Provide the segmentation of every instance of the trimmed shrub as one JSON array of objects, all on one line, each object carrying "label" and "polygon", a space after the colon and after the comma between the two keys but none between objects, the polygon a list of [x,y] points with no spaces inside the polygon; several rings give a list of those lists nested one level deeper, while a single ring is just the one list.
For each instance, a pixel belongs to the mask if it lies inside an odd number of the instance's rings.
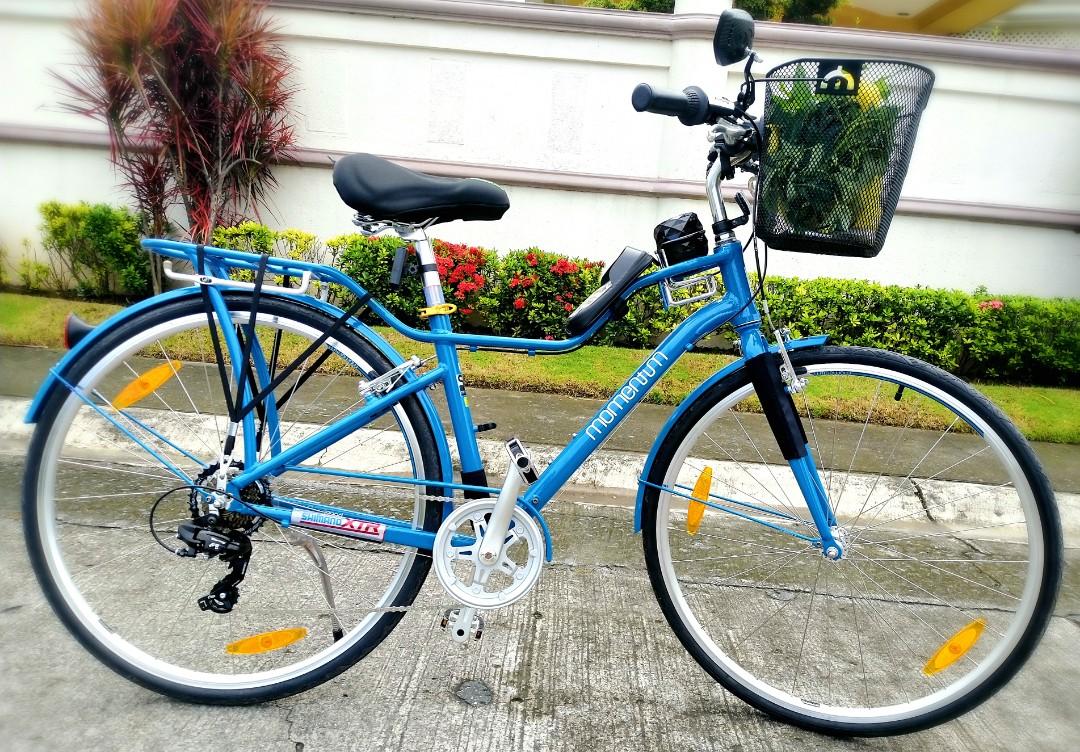
[{"label": "trimmed shrub", "polygon": [[766,289],[774,320],[787,324],[795,336],[829,332],[834,343],[882,348],[916,357],[968,378],[1057,385],[1080,385],[1080,299],[1043,299],[1026,296],[1000,296],[994,299],[980,291],[974,295],[953,290],[888,286],[860,280],[776,278],[766,279]]},{"label": "trimmed shrub", "polygon": [[101,204],[64,204],[51,200],[38,207],[42,218],[42,244],[49,257],[54,286],[60,289],[74,289],[81,297],[106,297],[117,294],[144,297],[152,292],[149,258],[139,245],[139,217],[128,209]]},{"label": "trimmed shrub", "polygon": [[[390,276],[396,252],[403,242],[396,238],[372,238],[356,233],[329,238],[326,243],[339,268],[403,321],[412,326],[420,325],[419,310],[425,306],[417,258],[412,245],[407,248],[406,265],[400,286],[395,290],[391,285]],[[460,326],[463,319],[474,315],[483,297],[492,285],[492,269],[497,259],[495,253],[481,248],[445,242],[435,239],[433,245],[446,299],[456,304],[455,325]],[[333,291],[339,300],[346,294],[342,288]],[[367,317],[373,321],[378,319],[368,312]]]},{"label": "trimmed shrub", "polygon": [[628,11],[640,11],[660,13],[672,13],[675,5],[675,0],[586,0],[583,4],[586,7],[609,9]]},{"label": "trimmed shrub", "polygon": [[881,285],[867,281],[824,278],[809,280],[768,277],[766,281],[766,292],[774,320],[785,323],[796,337],[828,332],[836,343],[880,348],[897,351],[941,365],[958,363],[962,349],[961,332],[970,326],[969,296],[962,292]]},{"label": "trimmed shrub", "polygon": [[43,291],[53,286],[52,273],[49,265],[29,258],[22,258],[19,263],[17,272],[22,286],[31,291]]},{"label": "trimmed shrub", "polygon": [[499,260],[498,283],[483,300],[483,311],[492,330],[497,334],[505,336],[554,339],[565,337],[565,323],[570,313],[599,284],[601,264],[578,258],[571,258],[533,248],[509,252]]},{"label": "trimmed shrub", "polygon": [[955,370],[962,375],[985,379],[1072,385],[1080,384],[1080,299],[1043,299],[1026,296],[1003,296],[993,299],[983,293],[968,300],[973,325],[962,333],[963,351]]}]

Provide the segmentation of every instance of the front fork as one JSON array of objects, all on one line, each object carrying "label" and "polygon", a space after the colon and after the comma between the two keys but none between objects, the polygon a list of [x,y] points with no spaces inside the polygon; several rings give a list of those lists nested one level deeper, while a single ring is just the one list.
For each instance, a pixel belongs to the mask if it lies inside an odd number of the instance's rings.
[{"label": "front fork", "polygon": [[843,557],[843,548],[833,535],[837,522],[826,491],[809,446],[800,416],[793,401],[789,386],[782,377],[781,368],[784,363],[782,355],[769,349],[760,329],[760,322],[748,322],[736,325],[746,357],[745,366],[778,447],[793,473],[819,535],[823,555],[828,559],[837,560]]}]

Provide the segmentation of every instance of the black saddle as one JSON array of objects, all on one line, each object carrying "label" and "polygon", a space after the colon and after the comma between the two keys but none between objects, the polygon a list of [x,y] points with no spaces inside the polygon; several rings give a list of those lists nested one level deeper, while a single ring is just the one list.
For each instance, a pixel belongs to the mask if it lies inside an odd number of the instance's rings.
[{"label": "black saddle", "polygon": [[498,220],[509,209],[509,200],[504,190],[491,182],[474,178],[460,179],[436,177],[413,171],[376,156],[361,153],[347,156],[336,162],[333,171],[334,185],[343,201],[358,212],[378,220],[389,220],[419,224],[433,219],[440,223],[456,220]]}]

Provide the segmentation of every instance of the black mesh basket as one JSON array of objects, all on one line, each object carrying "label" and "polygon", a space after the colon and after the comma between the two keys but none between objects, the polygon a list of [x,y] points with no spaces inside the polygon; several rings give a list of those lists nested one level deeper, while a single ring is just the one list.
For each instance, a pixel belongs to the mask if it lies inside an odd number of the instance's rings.
[{"label": "black mesh basket", "polygon": [[765,138],[757,197],[756,222],[758,236],[771,247],[781,250],[872,258],[880,252],[898,202],[914,144],[919,121],[935,80],[931,70],[905,62],[868,60],[802,59],[791,61],[769,71],[767,83],[764,114]]}]

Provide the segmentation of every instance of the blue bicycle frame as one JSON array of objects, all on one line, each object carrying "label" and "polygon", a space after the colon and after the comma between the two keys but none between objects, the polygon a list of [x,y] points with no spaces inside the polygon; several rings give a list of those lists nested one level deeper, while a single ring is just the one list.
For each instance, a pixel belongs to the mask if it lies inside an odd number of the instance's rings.
[{"label": "blue bicycle frame", "polygon": [[[437,384],[443,385],[459,454],[462,479],[485,477],[456,349],[517,351],[530,355],[566,352],[585,344],[610,317],[608,312],[578,336],[560,341],[454,333],[449,315],[431,315],[429,330],[416,329],[402,322],[347,275],[332,267],[174,241],[151,239],[142,242],[147,250],[169,258],[203,264],[202,287],[219,321],[231,319],[222,292],[243,284],[229,281],[231,269],[256,270],[263,264],[265,274],[299,276],[308,273],[320,282],[342,285],[388,325],[410,339],[434,345],[438,365],[422,374],[406,373],[398,386],[285,450],[273,438],[268,457],[258,460],[254,441],[244,441],[244,470],[229,481],[228,492],[237,500],[240,489],[262,478],[289,472],[306,472],[430,487],[428,493],[461,491],[497,495],[498,488],[443,479],[412,479],[306,466],[301,463],[393,409],[397,402]],[[547,538],[550,559],[550,536],[540,511],[594,451],[598,449],[677,360],[703,338],[730,321],[738,335],[745,363],[774,351],[762,334],[760,318],[744,267],[741,244],[732,238],[716,247],[712,253],[655,271],[636,280],[622,295],[623,301],[642,289],[674,277],[683,277],[718,268],[727,292],[693,313],[669,334],[537,478],[518,503],[538,520]],[[802,446],[787,459],[804,497],[818,533],[816,539],[782,525],[795,519],[742,502],[715,496],[705,502],[708,506],[749,519],[826,549],[837,544],[831,533],[834,521],[824,488],[803,434]],[[275,495],[273,506],[231,501],[229,509],[262,515],[286,526],[295,522],[294,511],[381,526],[384,541],[427,550],[432,549],[435,534],[418,529],[410,522]],[[250,338],[254,334],[242,324],[239,329],[221,327],[235,382],[242,383],[241,365],[246,359],[239,332]],[[241,401],[248,401],[272,379],[260,347],[251,347],[254,383],[246,383]],[[269,436],[278,438],[276,404],[272,390],[262,398]],[[65,386],[62,362],[40,392],[36,405],[58,381]],[[241,420],[245,436],[255,435],[254,413],[249,409]],[[333,307],[296,292],[276,291],[327,310]],[[786,343],[790,349],[823,344],[823,337]],[[746,513],[747,508],[775,516],[771,522]],[[145,448],[137,433],[108,417]],[[664,487],[664,491],[689,498],[684,490]]]}]

